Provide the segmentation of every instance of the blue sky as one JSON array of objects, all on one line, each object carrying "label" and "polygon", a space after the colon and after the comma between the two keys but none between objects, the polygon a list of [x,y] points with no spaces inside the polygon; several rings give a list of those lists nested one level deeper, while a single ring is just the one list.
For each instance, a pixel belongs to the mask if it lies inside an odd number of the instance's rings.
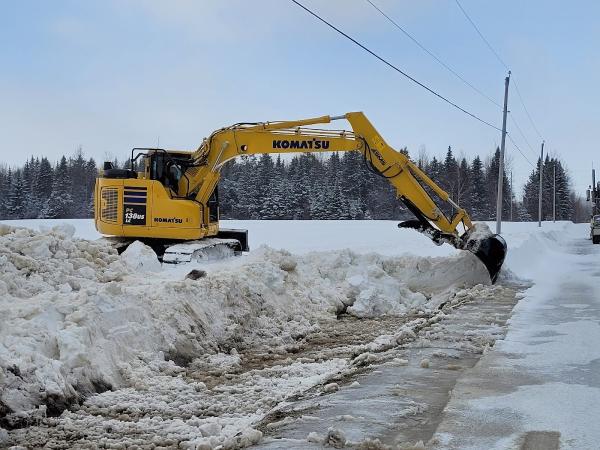
[{"label": "blue sky", "polygon": [[[457,154],[487,156],[500,143],[500,133],[473,120],[403,78],[286,0],[201,0],[0,1],[0,120],[2,135],[0,162],[19,165],[30,155],[45,155],[54,159],[81,146],[86,154],[101,160],[107,155],[125,158],[132,147],[160,145],[169,148],[195,148],[210,131],[235,122],[291,119],[363,110],[390,144],[397,148],[407,146],[413,156],[424,146],[430,155],[442,156],[450,144]],[[594,159],[600,169],[600,148],[597,130],[600,119],[600,26],[600,3],[593,1],[486,1],[462,0],[462,4],[511,69],[523,98],[551,153],[564,159],[579,193],[589,184],[589,170]],[[505,70],[489,51],[452,0],[372,0],[462,76],[501,104]],[[501,110],[457,80],[376,12],[365,0],[303,0],[305,4],[413,76],[495,125],[501,126]],[[532,152],[510,120],[508,130],[530,161],[535,163],[540,142],[512,88],[508,107],[533,148]],[[506,156],[518,186],[524,182],[532,166],[508,143]]]}]

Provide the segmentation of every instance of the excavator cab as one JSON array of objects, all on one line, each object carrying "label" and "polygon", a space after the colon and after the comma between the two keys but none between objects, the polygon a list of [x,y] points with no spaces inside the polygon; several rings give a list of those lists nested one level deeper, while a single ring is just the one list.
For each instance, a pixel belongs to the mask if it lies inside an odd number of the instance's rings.
[{"label": "excavator cab", "polygon": [[190,153],[180,153],[170,152],[160,149],[153,149],[145,153],[139,155],[144,157],[145,178],[158,181],[173,192],[176,196],[185,197],[188,192],[180,192],[180,183],[183,179],[185,185],[190,183],[185,183],[185,172],[191,164]]}]

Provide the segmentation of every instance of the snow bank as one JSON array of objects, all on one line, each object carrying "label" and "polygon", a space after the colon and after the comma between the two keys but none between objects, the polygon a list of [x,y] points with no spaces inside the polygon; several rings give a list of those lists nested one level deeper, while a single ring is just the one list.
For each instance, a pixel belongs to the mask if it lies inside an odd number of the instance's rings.
[{"label": "snow bank", "polygon": [[547,261],[564,259],[564,252],[561,248],[568,239],[576,237],[580,231],[581,225],[575,225],[570,222],[558,222],[556,223],[544,223],[543,228],[538,228],[536,223],[514,224],[505,235],[509,248],[505,265],[516,276],[529,279],[536,279],[540,275],[539,270]]},{"label": "snow bank", "polygon": [[345,250],[294,255],[286,251],[263,247],[232,263],[213,267],[200,279],[172,278],[179,272],[159,271],[149,276],[145,271],[158,269],[152,252],[140,243],[119,257],[107,242],[73,239],[73,228],[63,226],[40,232],[0,225],[0,314],[3,320],[0,329],[0,413],[4,410],[6,423],[13,425],[38,413],[37,406],[47,405],[48,413],[58,413],[66,406],[92,393],[131,385],[126,368],[141,358],[172,360],[179,365],[220,366],[225,359],[214,354],[229,354],[228,364],[238,362],[237,351],[260,348],[283,352],[325,320],[333,320],[343,311],[362,317],[386,314],[399,314],[435,306],[446,297],[442,293],[487,281],[487,276],[474,257],[466,252],[446,258],[388,257],[372,253],[360,254]]}]

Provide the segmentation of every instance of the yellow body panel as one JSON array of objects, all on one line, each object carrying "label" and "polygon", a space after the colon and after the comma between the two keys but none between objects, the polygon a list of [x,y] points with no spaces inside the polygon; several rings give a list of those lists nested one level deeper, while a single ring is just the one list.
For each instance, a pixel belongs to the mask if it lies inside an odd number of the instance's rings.
[{"label": "yellow body panel", "polygon": [[95,225],[97,230],[104,235],[141,238],[153,238],[175,240],[194,240],[217,235],[219,229],[218,222],[210,223],[203,220],[202,213],[203,207],[193,200],[174,199],[169,192],[159,181],[142,179],[117,179],[98,177],[96,183]]}]

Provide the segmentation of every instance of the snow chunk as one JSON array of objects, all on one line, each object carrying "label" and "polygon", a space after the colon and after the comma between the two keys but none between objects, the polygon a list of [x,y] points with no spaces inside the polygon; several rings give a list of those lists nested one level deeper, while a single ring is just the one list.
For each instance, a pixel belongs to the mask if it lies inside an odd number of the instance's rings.
[{"label": "snow chunk", "polygon": [[[0,427],[0,446],[4,447],[5,445],[6,447],[9,441],[9,437],[8,432],[4,429]],[[1,229],[0,232],[1,234]]]},{"label": "snow chunk", "polygon": [[297,261],[290,256],[288,257],[283,258],[279,265],[281,269],[287,272],[290,272],[294,270],[297,266]]},{"label": "snow chunk", "polygon": [[135,241],[127,247],[127,248],[121,255],[121,259],[127,266],[133,270],[143,272],[157,272],[161,270],[161,265],[156,254],[152,248],[144,244],[140,241]]},{"label": "snow chunk", "polygon": [[63,238],[64,239],[69,239],[73,238],[76,232],[76,228],[72,224],[66,223],[62,223],[55,225],[51,226],[43,225],[40,226],[40,232],[50,232]]},{"label": "snow chunk", "polygon": [[494,234],[486,223],[482,222],[478,222],[472,225],[474,226],[469,230],[469,241],[480,241],[484,239],[488,238]]},{"label": "snow chunk", "polygon": [[315,432],[310,432],[307,437],[307,441],[313,443],[319,444],[323,444],[325,440],[325,437]]},{"label": "snow chunk", "polygon": [[327,435],[325,440],[325,444],[334,448],[343,448],[346,444],[346,437],[342,431],[331,426],[328,430]]},{"label": "snow chunk", "polygon": [[339,390],[339,386],[337,383],[333,382],[333,383],[326,384],[323,388],[323,392],[326,393],[330,393],[335,392]]}]

